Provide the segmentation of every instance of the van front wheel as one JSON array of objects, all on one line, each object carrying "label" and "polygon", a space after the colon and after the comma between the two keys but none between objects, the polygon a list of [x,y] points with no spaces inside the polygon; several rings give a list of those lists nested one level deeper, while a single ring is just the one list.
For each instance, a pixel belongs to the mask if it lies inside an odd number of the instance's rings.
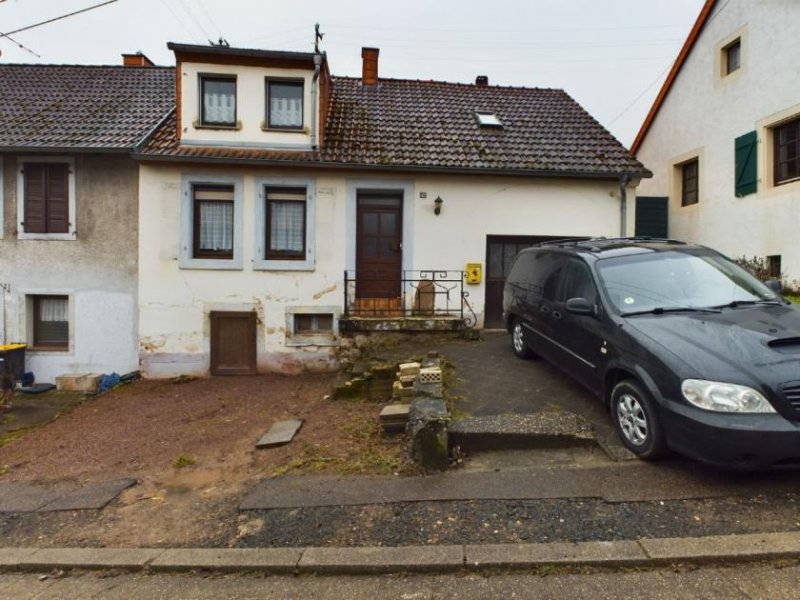
[{"label": "van front wheel", "polygon": [[515,319],[512,325],[511,337],[513,353],[520,359],[527,359],[532,358],[534,354],[528,345],[527,340],[526,333],[521,321],[517,319]]},{"label": "van front wheel", "polygon": [[648,460],[656,460],[663,457],[667,450],[665,438],[655,404],[645,389],[637,382],[629,379],[619,383],[614,387],[611,397],[611,414],[614,425],[624,445],[639,457]]}]

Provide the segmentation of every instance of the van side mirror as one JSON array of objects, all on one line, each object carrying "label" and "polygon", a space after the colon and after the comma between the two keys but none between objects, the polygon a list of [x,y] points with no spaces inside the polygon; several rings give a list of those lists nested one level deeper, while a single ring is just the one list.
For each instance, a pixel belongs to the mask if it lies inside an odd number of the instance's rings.
[{"label": "van side mirror", "polygon": [[565,308],[567,312],[579,315],[587,315],[596,316],[596,307],[584,298],[571,298],[566,301]]},{"label": "van side mirror", "polygon": [[781,295],[783,292],[783,286],[781,281],[777,279],[770,279],[765,282],[765,286],[771,291],[777,295]]}]

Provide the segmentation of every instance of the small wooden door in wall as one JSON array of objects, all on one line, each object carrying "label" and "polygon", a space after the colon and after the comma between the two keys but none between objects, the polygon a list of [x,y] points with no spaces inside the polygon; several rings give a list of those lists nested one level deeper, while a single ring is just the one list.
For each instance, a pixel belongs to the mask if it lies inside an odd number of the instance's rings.
[{"label": "small wooden door in wall", "polygon": [[212,375],[247,375],[256,373],[256,343],[257,321],[255,312],[243,312],[211,311],[210,316],[210,371]]}]

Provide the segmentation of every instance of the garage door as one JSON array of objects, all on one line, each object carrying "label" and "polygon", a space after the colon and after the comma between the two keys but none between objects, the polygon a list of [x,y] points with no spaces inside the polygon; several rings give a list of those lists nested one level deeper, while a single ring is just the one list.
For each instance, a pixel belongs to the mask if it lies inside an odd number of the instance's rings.
[{"label": "garage door", "polygon": [[486,281],[486,290],[484,328],[501,328],[505,327],[502,317],[502,300],[504,283],[516,255],[520,250],[548,240],[563,239],[563,236],[487,236]]}]

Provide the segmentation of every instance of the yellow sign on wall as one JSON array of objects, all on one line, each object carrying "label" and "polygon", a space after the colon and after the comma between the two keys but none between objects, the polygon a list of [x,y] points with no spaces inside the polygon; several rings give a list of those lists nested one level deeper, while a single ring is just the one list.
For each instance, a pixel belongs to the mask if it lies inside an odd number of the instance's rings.
[{"label": "yellow sign on wall", "polygon": [[465,268],[466,274],[466,284],[480,284],[482,277],[482,263],[467,263]]}]

